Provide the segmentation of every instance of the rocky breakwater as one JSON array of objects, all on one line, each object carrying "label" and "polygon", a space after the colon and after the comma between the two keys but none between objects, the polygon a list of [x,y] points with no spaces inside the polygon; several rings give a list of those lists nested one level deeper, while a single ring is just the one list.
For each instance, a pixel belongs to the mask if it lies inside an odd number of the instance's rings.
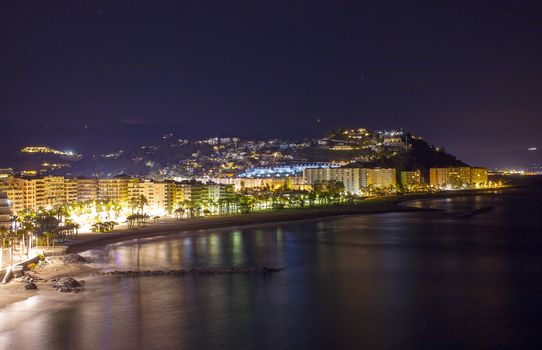
[{"label": "rocky breakwater", "polygon": [[86,258],[74,253],[68,253],[60,259],[56,258],[52,259],[42,259],[36,264],[30,264],[20,271],[20,275],[13,279],[14,282],[24,284],[24,289],[29,290],[36,290],[45,286],[49,286],[62,293],[77,293],[84,290],[84,281],[79,281],[66,275],[80,272],[80,268],[76,265],[82,265],[89,262]]},{"label": "rocky breakwater", "polygon": [[27,290],[31,290],[38,289],[37,283],[41,281],[43,281],[43,279],[28,273],[26,273],[22,276],[17,278],[15,278],[15,281],[24,283],[25,284],[24,288]]},{"label": "rocky breakwater", "polygon": [[240,268],[233,267],[229,268],[200,268],[173,270],[165,270],[129,271],[112,271],[100,272],[93,274],[96,276],[130,277],[141,277],[164,276],[175,276],[180,277],[188,275],[203,275],[226,274],[270,274],[278,272],[282,270],[281,268],[267,267],[262,267]]},{"label": "rocky breakwater", "polygon": [[63,277],[59,278],[50,280],[53,282],[50,286],[54,288],[58,291],[64,293],[77,293],[84,290],[83,286],[85,282],[84,280],[78,281],[70,277]]},{"label": "rocky breakwater", "polygon": [[63,258],[65,264],[88,263],[89,262],[91,262],[89,260],[85,258],[78,254],[74,253],[68,253],[64,256],[64,260]]}]

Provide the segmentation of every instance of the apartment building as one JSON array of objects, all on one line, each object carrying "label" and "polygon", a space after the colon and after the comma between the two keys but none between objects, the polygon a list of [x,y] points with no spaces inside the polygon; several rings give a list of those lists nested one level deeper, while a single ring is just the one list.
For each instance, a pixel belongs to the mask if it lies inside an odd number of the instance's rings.
[{"label": "apartment building", "polygon": [[338,181],[343,183],[345,192],[351,194],[361,194],[361,174],[364,169],[358,168],[307,168],[303,170],[303,179],[305,184],[312,185],[318,181]]},{"label": "apartment building", "polygon": [[8,228],[10,227],[12,210],[11,212],[10,202],[6,193],[4,192],[0,192],[0,227]]},{"label": "apartment building", "polygon": [[362,168],[361,171],[361,187],[365,189],[372,187],[384,188],[392,186],[396,186],[396,169],[390,168]]},{"label": "apartment building", "polygon": [[458,189],[456,188],[479,187],[485,185],[488,181],[487,168],[456,167],[451,167],[447,168],[430,168],[430,186],[437,188],[451,188]]},{"label": "apartment building", "polygon": [[421,171],[419,170],[416,170],[412,171],[402,171],[401,174],[401,182],[402,186],[406,189],[409,189],[414,187],[419,186],[422,184]]}]

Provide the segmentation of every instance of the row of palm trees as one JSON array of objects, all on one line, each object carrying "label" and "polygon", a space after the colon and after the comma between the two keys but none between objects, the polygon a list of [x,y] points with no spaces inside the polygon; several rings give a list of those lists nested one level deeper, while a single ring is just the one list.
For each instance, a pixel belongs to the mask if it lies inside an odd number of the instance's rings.
[{"label": "row of palm trees", "polygon": [[101,215],[120,217],[123,206],[117,202],[109,200],[94,200],[92,201],[78,201],[61,205],[57,205],[50,209],[41,208],[37,210],[28,210],[11,217],[11,224],[9,228],[4,227],[0,228],[0,232],[1,248],[9,247],[13,248],[21,244],[28,250],[30,246],[34,243],[38,245],[54,246],[56,240],[77,236],[80,228],[80,223],[74,221],[71,217],[80,217],[84,215],[94,216],[95,223],[93,224],[92,229],[98,232],[110,232],[118,223],[112,220],[100,221]]},{"label": "row of palm trees", "polygon": [[118,223],[114,221],[108,221],[104,222],[98,222],[94,223],[91,227],[91,231],[94,232],[112,232],[114,228]]},{"label": "row of palm trees", "polygon": [[185,200],[172,212],[177,219],[188,218],[193,218],[211,214],[226,214],[249,213],[254,211],[284,209],[285,208],[303,208],[307,205],[311,207],[318,205],[329,205],[341,203],[345,201],[353,202],[355,197],[344,195],[344,186],[342,182],[334,181],[323,181],[316,183],[312,191],[304,190],[293,190],[286,188],[274,189],[269,186],[255,189],[245,189],[238,193],[221,198],[215,201],[211,199],[197,202]]},{"label": "row of palm trees", "polygon": [[[96,232],[110,232],[118,223],[114,220],[121,217],[123,209],[127,204],[132,213],[125,218],[129,228],[144,226],[150,219],[149,215],[145,213],[145,208],[148,204],[147,198],[142,195],[132,199],[124,206],[119,202],[108,200],[77,201],[63,205],[59,205],[47,210],[27,211],[13,217],[11,228],[0,228],[0,238],[2,247],[13,247],[21,243],[28,248],[31,244],[31,240],[36,236],[38,244],[54,245],[55,239],[77,236],[80,225],[71,218],[84,217],[93,221],[92,230]],[[346,201],[353,201],[353,197],[343,195],[344,187],[342,183],[337,181],[323,181],[315,183],[312,191],[302,190],[292,190],[288,188],[274,189],[269,187],[247,190],[217,199],[209,199],[198,201],[185,200],[176,208],[172,212],[177,219],[199,217],[204,215],[248,213],[264,210],[274,210],[286,208],[301,208],[308,206],[337,204]],[[159,217],[153,217],[156,222]]]}]

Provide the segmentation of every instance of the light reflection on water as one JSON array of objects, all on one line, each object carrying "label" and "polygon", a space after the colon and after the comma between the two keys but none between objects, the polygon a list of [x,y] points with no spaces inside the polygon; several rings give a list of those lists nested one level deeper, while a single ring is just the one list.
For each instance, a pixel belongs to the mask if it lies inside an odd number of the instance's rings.
[{"label": "light reflection on water", "polygon": [[[200,267],[281,266],[286,270],[272,275],[232,275],[130,278],[99,278],[88,282],[89,290],[61,307],[57,299],[40,298],[40,305],[47,309],[9,332],[0,326],[0,341],[18,349],[129,349],[308,348],[459,349],[540,348],[537,325],[542,321],[542,309],[538,300],[542,285],[540,278],[541,218],[541,198],[472,198],[454,199],[449,205],[455,210],[482,205],[495,205],[495,211],[468,219],[458,219],[442,213],[402,213],[349,217],[264,227],[202,232],[192,235],[185,233],[163,239],[147,239],[111,245],[105,249],[86,252],[108,269],[130,270],[185,269]],[[13,310],[0,313],[0,323],[5,321]]]}]

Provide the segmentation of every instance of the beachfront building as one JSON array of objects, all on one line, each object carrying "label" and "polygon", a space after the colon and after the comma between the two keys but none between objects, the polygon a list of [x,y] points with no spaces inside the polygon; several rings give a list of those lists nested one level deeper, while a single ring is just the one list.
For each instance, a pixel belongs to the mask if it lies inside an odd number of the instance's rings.
[{"label": "beachfront building", "polygon": [[164,215],[172,210],[174,205],[175,189],[175,182],[147,180],[140,181],[141,193],[147,200],[153,214],[158,215]]},{"label": "beachfront building", "polygon": [[429,183],[431,187],[436,188],[442,188],[449,185],[450,181],[449,178],[450,168],[430,168],[429,175],[430,182]]},{"label": "beachfront building", "polygon": [[234,190],[233,186],[224,185],[216,184],[208,184],[208,199],[210,203],[219,203],[219,201],[224,200],[232,199],[234,196]]},{"label": "beachfront building", "polygon": [[77,201],[78,191],[78,186],[77,179],[71,178],[65,178],[64,181],[64,194],[65,202],[68,203],[73,203],[73,202]]},{"label": "beachfront building", "polygon": [[76,180],[77,186],[77,201],[83,201],[98,200],[98,179],[94,178],[78,178],[74,180]]},{"label": "beachfront building", "polygon": [[436,188],[441,188],[456,189],[474,187],[480,187],[486,185],[488,181],[486,168],[456,167],[451,167],[447,168],[430,168],[430,186]]},{"label": "beachfront building", "polygon": [[146,210],[151,215],[165,215],[188,201],[199,205],[218,202],[219,199],[230,198],[235,190],[233,185],[193,182],[158,181],[146,179],[139,179],[124,175],[112,178],[66,178],[59,176],[33,177],[8,177],[0,179],[0,191],[4,191],[9,199],[14,213],[20,213],[26,210],[50,209],[56,206],[73,203],[77,201],[84,202],[100,200],[114,202],[128,207],[133,202],[143,196],[147,199]]},{"label": "beachfront building", "polygon": [[450,185],[454,188],[465,188],[470,186],[471,182],[471,168],[467,167],[456,167],[454,168],[450,168],[449,177],[449,181]]},{"label": "beachfront building", "polygon": [[386,188],[396,186],[396,169],[390,168],[362,168],[361,171],[361,186],[363,189],[372,188]]},{"label": "beachfront building", "polygon": [[402,186],[406,189],[410,189],[418,187],[422,184],[421,174],[421,170],[415,170],[413,171],[402,171],[401,174],[401,182]]},{"label": "beachfront building", "polygon": [[212,211],[218,207],[219,203],[234,199],[234,189],[233,185],[228,185],[211,183],[205,184],[197,182],[185,182],[183,183],[176,183],[176,197],[174,203],[173,208],[184,207],[195,207],[208,209]]},{"label": "beachfront building", "polygon": [[343,183],[345,192],[349,194],[353,194],[357,195],[361,194],[361,190],[360,186],[361,182],[361,174],[364,169],[358,168],[306,168],[303,172],[303,179],[305,184],[313,185],[317,182],[326,181],[338,181]]},{"label": "beachfront building", "polygon": [[136,178],[133,178],[127,175],[119,175],[112,178],[102,178],[98,179],[98,200],[109,200],[121,203],[125,202],[129,202],[140,197],[141,191],[140,180]]},{"label": "beachfront building", "polygon": [[11,223],[11,216],[12,212],[11,211],[10,202],[5,192],[0,192],[0,227],[9,228]]},{"label": "beachfront building", "polygon": [[67,203],[65,180],[63,176],[48,176],[43,178],[44,192],[44,207],[53,207]]},{"label": "beachfront building", "polygon": [[471,168],[471,185],[475,187],[482,187],[488,184],[488,172],[487,168],[482,168],[478,167],[476,168]]},{"label": "beachfront building", "polygon": [[13,183],[13,177],[7,177],[0,180],[0,192],[4,192],[7,196],[10,201],[11,210],[15,213],[20,212],[24,210],[24,201],[21,189]]},{"label": "beachfront building", "polygon": [[13,180],[13,184],[20,189],[20,194],[22,197],[21,199],[13,198],[9,198],[13,201],[22,201],[24,210],[36,210],[39,208],[45,207],[46,203],[45,184],[45,180],[42,178],[28,178],[14,177]]}]

